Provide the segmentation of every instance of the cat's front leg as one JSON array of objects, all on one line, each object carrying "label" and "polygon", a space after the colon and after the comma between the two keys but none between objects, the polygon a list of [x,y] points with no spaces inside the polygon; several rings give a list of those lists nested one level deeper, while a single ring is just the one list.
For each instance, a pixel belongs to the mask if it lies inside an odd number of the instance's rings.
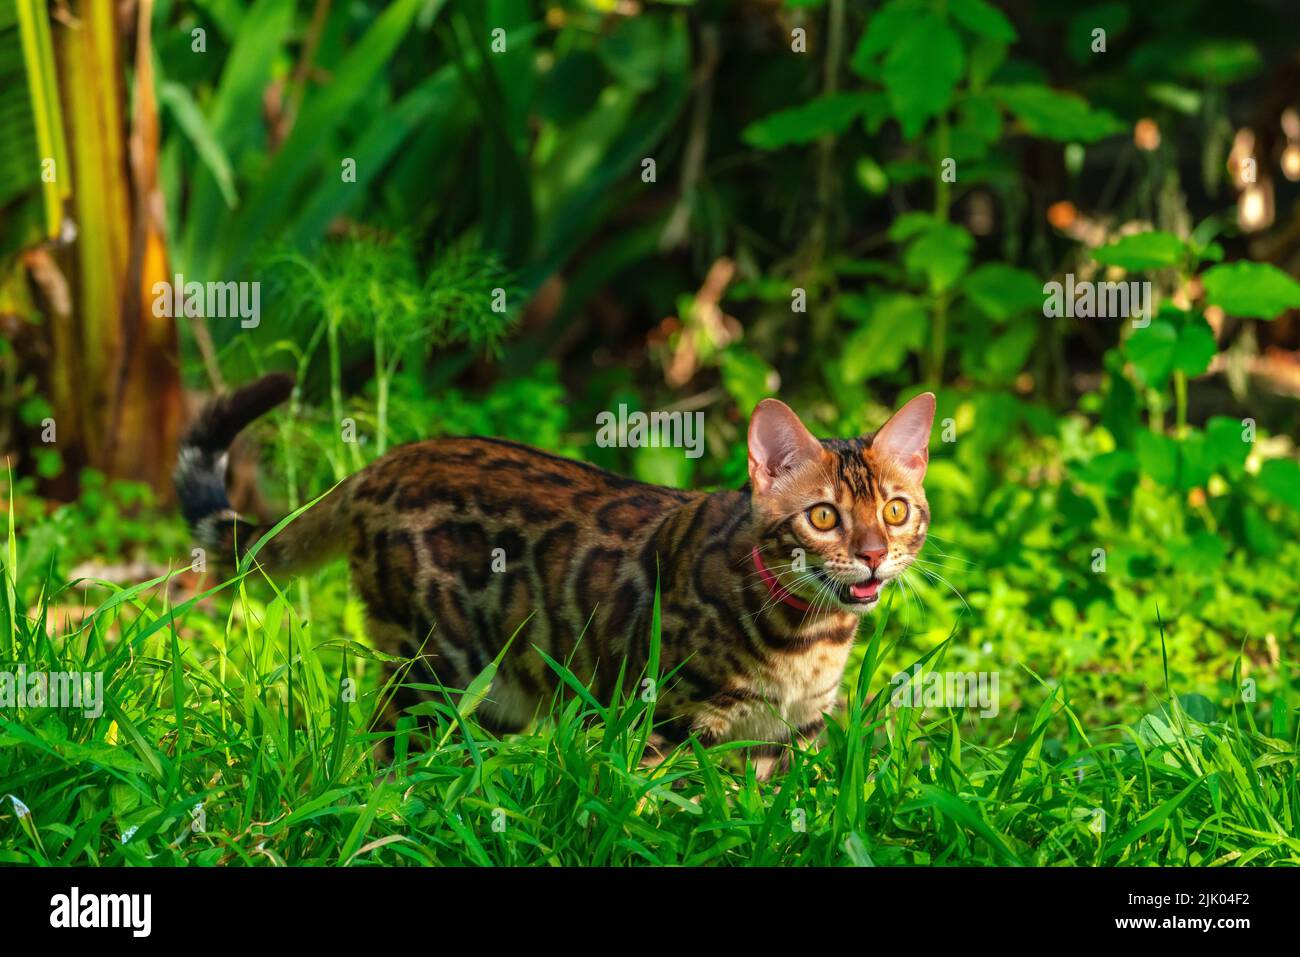
[{"label": "cat's front leg", "polygon": [[782,775],[788,772],[791,766],[794,746],[803,751],[813,750],[825,727],[825,716],[820,716],[814,720],[793,730],[793,742],[777,744],[768,747],[751,749],[748,756],[755,767],[756,778],[761,781],[766,781],[778,774]]}]

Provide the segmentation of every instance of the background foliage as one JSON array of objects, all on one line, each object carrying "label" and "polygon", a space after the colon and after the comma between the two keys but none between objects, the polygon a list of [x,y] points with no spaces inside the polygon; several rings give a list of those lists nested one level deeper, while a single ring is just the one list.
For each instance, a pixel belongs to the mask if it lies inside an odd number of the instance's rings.
[{"label": "background foliage", "polygon": [[[377,668],[339,569],[269,599],[263,587],[193,603],[173,628],[159,606],[212,585],[121,592],[86,619],[115,587],[189,563],[186,535],[166,509],[168,490],[117,481],[37,440],[59,351],[41,347],[46,320],[19,267],[6,282],[2,444],[10,450],[9,652],[113,661],[119,710],[100,722],[5,723],[0,785],[39,812],[0,820],[11,860],[253,860],[253,825],[292,807],[278,828],[256,834],[282,859],[374,860],[1203,863],[1295,860],[1300,463],[1297,186],[1300,142],[1286,129],[1296,87],[1295,45],[1285,4],[990,3],[985,0],[721,2],[454,0],[295,4],[289,0],[156,0],[150,18],[168,268],[189,278],[262,282],[262,322],[252,330],[224,318],[176,322],[183,379],[197,393],[280,367],[300,373],[292,408],[262,427],[234,482],[243,507],[268,513],[299,506],[394,443],[453,433],[503,435],[667,484],[733,488],[745,478],[744,422],[759,398],[780,394],[821,435],[860,435],[922,388],[940,396],[929,481],[934,532],[862,673],[869,685],[939,648],[945,668],[1001,673],[1004,704],[995,719],[932,712],[897,726],[866,712],[865,690],[821,756],[795,768],[812,835],[790,836],[787,805],[749,780],[730,798],[709,761],[684,753],[679,790],[639,775],[620,724],[574,696],[536,736],[479,745],[448,710],[445,762],[411,766],[419,808],[371,787],[362,730],[378,700]],[[619,406],[704,411],[707,454],[596,447],[596,413]],[[1044,282],[1149,280],[1159,300],[1150,324],[1045,315]],[[224,837],[178,848],[160,837],[199,790],[224,800],[236,780],[248,799],[223,806]],[[500,806],[526,825],[527,844],[481,845],[482,820]],[[360,679],[362,698],[340,713],[326,692],[348,672]],[[577,796],[554,803],[543,785],[556,767]],[[39,190],[15,179],[5,223]],[[61,503],[40,496],[73,472],[78,494]],[[152,844],[101,845],[135,825]],[[32,818],[55,829],[24,842],[17,825]],[[343,420],[356,422],[357,443],[340,441]],[[212,784],[211,754],[231,769]],[[122,80],[138,94],[139,63]]]}]

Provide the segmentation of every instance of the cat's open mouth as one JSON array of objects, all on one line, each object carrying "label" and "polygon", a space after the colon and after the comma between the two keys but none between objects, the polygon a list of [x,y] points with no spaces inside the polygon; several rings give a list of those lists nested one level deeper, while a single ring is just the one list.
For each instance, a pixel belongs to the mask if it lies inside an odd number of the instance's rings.
[{"label": "cat's open mouth", "polygon": [[879,578],[873,578],[851,585],[841,585],[842,592],[841,600],[850,603],[867,603],[875,601],[878,596],[879,589],[882,583]]},{"label": "cat's open mouth", "polygon": [[876,601],[883,581],[875,576],[852,584],[833,579],[823,569],[819,568],[814,571],[824,585],[833,592],[836,598],[844,604],[853,605],[865,605]]}]

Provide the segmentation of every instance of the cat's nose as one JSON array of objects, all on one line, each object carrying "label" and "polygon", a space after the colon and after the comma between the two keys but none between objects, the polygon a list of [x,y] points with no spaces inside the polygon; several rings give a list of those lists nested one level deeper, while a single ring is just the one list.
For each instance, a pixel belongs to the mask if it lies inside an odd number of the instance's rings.
[{"label": "cat's nose", "polygon": [[866,549],[860,552],[858,557],[867,563],[874,572],[883,561],[887,553],[887,548],[881,547],[882,548]]}]

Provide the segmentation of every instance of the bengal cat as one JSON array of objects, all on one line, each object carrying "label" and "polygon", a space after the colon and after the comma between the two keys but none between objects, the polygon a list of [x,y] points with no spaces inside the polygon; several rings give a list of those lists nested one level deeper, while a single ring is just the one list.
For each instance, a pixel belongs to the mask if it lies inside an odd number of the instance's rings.
[{"label": "bengal cat", "polygon": [[[590,682],[596,696],[609,701],[623,661],[633,681],[646,667],[656,578],[661,592],[661,671],[679,670],[656,701],[656,745],[661,749],[694,734],[705,745],[734,739],[772,742],[758,762],[762,774],[786,741],[814,739],[835,703],[858,622],[914,559],[925,540],[930,517],[923,486],[936,401],[926,392],[906,403],[873,437],[818,441],[785,404],[768,398],[754,409],[748,431],[749,483],[741,490],[706,493],[646,484],[507,440],[481,437],[428,440],[398,447],[352,476],[267,543],[256,558],[270,573],[300,573],[343,554],[367,613],[369,635],[379,649],[414,660],[414,680],[464,689],[527,618],[528,622],[507,655],[478,714],[499,732],[522,729],[549,700],[558,680],[533,645]],[[289,396],[292,378],[273,374],[209,404],[186,436],[175,475],[181,506],[199,541],[229,564],[267,530],[234,514],[223,487],[226,450],[239,429]],[[399,707],[419,699],[408,690]]]}]

